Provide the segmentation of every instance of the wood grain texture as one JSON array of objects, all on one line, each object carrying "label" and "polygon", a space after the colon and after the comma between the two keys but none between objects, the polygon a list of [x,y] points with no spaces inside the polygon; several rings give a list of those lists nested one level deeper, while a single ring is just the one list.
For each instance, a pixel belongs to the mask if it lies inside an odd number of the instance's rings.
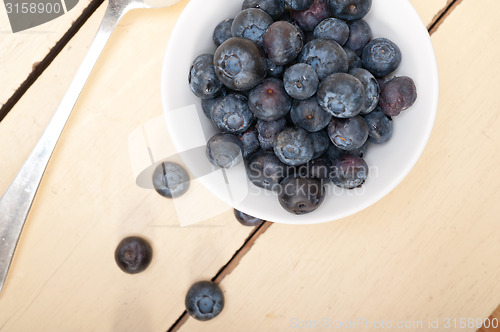
[{"label": "wood grain texture", "polygon": [[0,13],[0,53],[0,107],[5,103],[32,71],[34,66],[42,60],[67,31],[75,20],[89,4],[91,0],[80,0],[76,6],[67,13],[51,21],[31,29],[16,33],[12,33],[6,12],[2,9]]},{"label": "wood grain texture", "polygon": [[[369,209],[350,218],[335,223],[305,227],[272,225],[221,284],[226,297],[226,308],[215,321],[202,323],[189,319],[180,331],[273,331],[290,330],[291,319],[302,320],[366,318],[373,321],[393,319],[407,321],[464,317],[487,317],[500,300],[499,264],[490,253],[499,250],[498,217],[499,180],[490,171],[498,162],[499,124],[494,109],[500,103],[499,96],[489,93],[499,70],[490,64],[496,59],[494,52],[473,53],[469,51],[482,45],[474,36],[494,27],[499,5],[491,0],[482,8],[473,7],[472,0],[464,0],[433,37],[441,73],[441,102],[434,134],[422,158],[406,180],[385,199]],[[172,202],[134,185],[127,148],[128,135],[146,121],[161,114],[159,76],[165,45],[176,18],[186,4],[186,0],[172,9],[132,13],[126,17],[112,37],[80,99],[53,157],[23,234],[10,277],[0,296],[0,331],[165,331],[182,313],[185,290],[197,279],[211,279],[242,244],[250,230],[235,223],[231,211],[195,227],[179,228]],[[24,160],[55,109],[94,35],[104,11],[97,12],[0,125],[2,148],[0,190],[4,190]],[[127,276],[117,269],[112,258],[114,247],[122,237],[133,233],[146,236],[153,244],[156,255],[150,269],[138,276]],[[445,1],[413,0],[414,4],[426,23],[444,6]],[[484,115],[471,122],[470,111],[481,109]],[[500,41],[497,30],[493,29],[492,41]]]},{"label": "wood grain texture", "polygon": [[[500,4],[494,0],[485,1],[481,7],[471,0],[464,0],[448,17],[432,37],[438,60],[441,85],[439,110],[432,136],[424,154],[407,178],[382,201],[354,216],[330,224],[303,226],[274,225],[257,240],[253,248],[242,260],[238,268],[221,282],[228,305],[219,318],[203,323],[190,318],[179,331],[220,331],[229,326],[236,331],[289,331],[302,327],[317,331],[322,326],[340,326],[339,330],[368,331],[383,323],[408,324],[404,331],[430,331],[429,322],[437,322],[439,331],[476,331],[480,326],[474,325],[460,328],[460,318],[485,319],[497,307],[500,296],[500,264],[496,254],[500,249],[499,215],[500,177],[491,174],[499,163],[500,133],[496,128],[500,125],[498,109],[500,98],[496,91],[500,69],[493,65],[499,52],[494,51],[476,52],[471,50],[482,49],[483,41],[478,36],[487,35],[492,46],[498,44],[500,39],[496,17]],[[451,325],[446,329],[446,318]]]},{"label": "wood grain texture", "polygon": [[[8,280],[0,296],[0,330],[11,332],[36,331],[165,331],[181,314],[186,289],[198,279],[211,279],[243,243],[252,229],[239,225],[231,210],[189,227],[179,227],[175,202],[159,196],[154,190],[137,187],[131,166],[128,143],[129,135],[142,125],[162,114],[160,98],[160,70],[168,37],[177,17],[188,1],[184,1],[171,8],[154,10],[141,10],[128,14],[112,36],[85,88],[67,125],[49,165],[23,232]],[[0,123],[1,161],[0,190],[4,190],[24,160],[61,98],[95,33],[105,8],[100,8],[4,120]],[[152,265],[140,275],[126,275],[118,269],[114,261],[115,246],[126,235],[140,234],[150,240],[155,251]],[[204,200],[193,200],[197,211],[206,212],[208,204],[215,204],[206,191]],[[200,186],[189,192],[200,192]]]}]

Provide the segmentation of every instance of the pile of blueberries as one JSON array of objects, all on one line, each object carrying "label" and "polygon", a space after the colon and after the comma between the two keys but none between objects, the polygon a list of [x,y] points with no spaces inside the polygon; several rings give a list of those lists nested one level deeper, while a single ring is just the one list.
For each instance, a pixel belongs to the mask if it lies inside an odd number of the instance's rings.
[{"label": "pile of blueberries", "polygon": [[207,143],[207,156],[211,163],[228,169],[244,160],[250,181],[259,187],[276,192],[280,203],[287,211],[296,214],[309,213],[318,208],[324,200],[326,183],[330,182],[342,188],[351,189],[362,186],[368,175],[368,166],[362,158],[369,144],[383,144],[391,138],[393,130],[392,118],[413,105],[417,97],[416,88],[412,79],[406,76],[394,77],[390,76],[401,63],[402,55],[397,45],[387,38],[373,38],[370,27],[363,18],[371,10],[372,0],[244,0],[241,11],[234,17],[220,22],[214,29],[213,40],[217,48],[214,54],[202,54],[195,58],[190,69],[188,80],[192,92],[202,100],[203,111],[219,130]]}]

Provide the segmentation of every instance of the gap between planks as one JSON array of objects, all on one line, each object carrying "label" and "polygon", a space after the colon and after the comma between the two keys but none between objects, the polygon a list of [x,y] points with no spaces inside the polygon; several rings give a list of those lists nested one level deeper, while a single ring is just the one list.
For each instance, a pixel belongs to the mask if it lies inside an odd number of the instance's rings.
[{"label": "gap between planks", "polygon": [[[271,226],[271,222],[265,222],[256,228],[247,239],[244,243],[235,253],[226,265],[222,267],[216,275],[212,279],[215,283],[219,284],[225,276],[231,273],[243,257],[251,248],[260,235],[261,235]],[[448,0],[448,1],[444,8],[436,14],[431,22],[427,27],[429,34],[431,35],[435,32],[445,19],[463,0]],[[185,310],[174,323],[166,332],[175,332],[179,330],[183,324],[187,321],[189,317],[188,313]],[[477,332],[491,332],[488,330],[481,330]]]},{"label": "gap between planks", "polygon": [[67,31],[56,43],[50,50],[48,54],[39,62],[35,62],[32,66],[32,71],[11,96],[0,108],[0,120],[1,122],[26,92],[49,66],[57,56],[97,9],[98,9],[105,0],[93,0],[83,11],[81,15],[75,20]]},{"label": "gap between planks", "polygon": [[[243,244],[234,254],[231,258],[215,275],[211,280],[217,284],[218,284],[228,275],[233,271],[247,252],[251,249],[255,242],[273,223],[265,220],[261,225],[255,227]],[[184,311],[168,330],[167,332],[174,332],[178,330],[187,320],[190,317],[185,309]]]}]

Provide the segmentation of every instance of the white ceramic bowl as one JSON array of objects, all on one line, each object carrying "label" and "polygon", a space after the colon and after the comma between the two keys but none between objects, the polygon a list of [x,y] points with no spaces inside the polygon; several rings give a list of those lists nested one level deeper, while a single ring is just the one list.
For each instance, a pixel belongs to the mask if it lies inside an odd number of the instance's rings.
[{"label": "white ceramic bowl", "polygon": [[401,49],[403,60],[395,75],[411,77],[415,82],[418,94],[417,101],[412,107],[393,119],[394,129],[392,140],[383,145],[371,145],[364,158],[370,167],[369,178],[361,188],[350,190],[342,190],[330,183],[327,189],[328,195],[322,205],[314,212],[299,216],[288,213],[279,204],[276,195],[259,190],[247,180],[243,166],[223,171],[216,169],[210,165],[205,156],[204,144],[216,131],[210,120],[204,116],[199,99],[190,91],[187,78],[190,65],[196,56],[203,53],[212,53],[216,50],[212,40],[213,29],[222,20],[234,17],[241,8],[242,0],[191,0],[184,9],[171,35],[164,59],[162,75],[162,98],[166,124],[173,141],[179,151],[190,151],[183,159],[188,169],[217,196],[235,208],[253,216],[280,223],[297,224],[309,224],[331,221],[351,215],[371,205],[386,195],[401,182],[415,164],[423,151],[431,132],[437,110],[438,92],[438,72],[432,45],[427,31],[417,13],[408,0],[373,0],[372,9],[364,19],[369,23],[375,38],[385,37],[395,42]]}]

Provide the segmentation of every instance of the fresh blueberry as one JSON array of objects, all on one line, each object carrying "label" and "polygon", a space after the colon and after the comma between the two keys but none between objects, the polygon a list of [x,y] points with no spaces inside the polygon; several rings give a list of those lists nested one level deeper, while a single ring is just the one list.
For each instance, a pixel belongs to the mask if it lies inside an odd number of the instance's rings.
[{"label": "fresh blueberry", "polygon": [[227,90],[223,86],[220,92],[220,93],[217,97],[206,99],[201,99],[201,103],[202,109],[204,113],[207,118],[211,119],[211,114],[213,105],[214,105],[217,100],[227,95]]},{"label": "fresh blueberry", "polygon": [[296,99],[302,100],[307,99],[313,96],[316,92],[317,88],[319,84],[319,79],[316,72],[312,66],[304,63],[297,63],[297,64],[290,66],[285,72],[283,76],[284,87],[287,93],[292,97]]},{"label": "fresh blueberry", "polygon": [[234,94],[229,94],[221,98],[217,99],[211,109],[211,118],[213,122],[222,132],[236,134],[242,133],[249,128],[253,121],[253,114],[249,107],[247,97],[241,94],[233,93]]},{"label": "fresh blueberry", "polygon": [[370,143],[368,138],[366,142],[360,147],[357,149],[352,150],[348,151],[342,151],[345,153],[362,158],[363,158],[367,150]]},{"label": "fresh blueberry", "polygon": [[311,133],[311,136],[313,140],[313,145],[314,153],[311,159],[315,159],[319,157],[325,153],[331,144],[331,142],[329,138],[328,133],[326,129],[317,132]]},{"label": "fresh blueberry", "polygon": [[263,10],[271,16],[274,20],[278,20],[285,12],[285,5],[283,0],[244,0],[242,6],[242,10],[250,8],[259,8]]},{"label": "fresh blueberry", "polygon": [[367,114],[374,110],[378,103],[379,99],[380,92],[380,88],[378,83],[374,76],[367,70],[362,68],[356,68],[349,71],[349,73],[360,80],[363,85],[365,93],[365,101],[364,106],[360,113],[361,114]]},{"label": "fresh blueberry", "polygon": [[285,5],[289,6],[292,10],[296,10],[298,11],[305,10],[311,6],[313,4],[314,0],[283,0],[285,1]]},{"label": "fresh blueberry", "polygon": [[154,170],[152,178],[154,188],[162,196],[170,198],[175,198],[181,196],[188,190],[190,183],[190,179],[189,175],[181,165],[173,162],[161,162]]},{"label": "fresh blueberry", "polygon": [[286,92],[284,88],[283,81],[276,78],[268,78],[252,89],[249,94],[248,103],[249,108],[257,118],[267,121],[272,121],[284,117],[289,112],[292,103],[292,99]]},{"label": "fresh blueberry", "polygon": [[115,251],[115,260],[120,269],[126,273],[133,274],[139,273],[145,270],[149,265],[152,259],[152,247],[145,239],[135,236],[130,236],[121,240]]},{"label": "fresh blueberry", "polygon": [[349,28],[346,22],[340,19],[334,18],[327,18],[320,22],[314,29],[314,37],[317,39],[330,39],[335,41],[341,45],[345,44],[349,37]]},{"label": "fresh blueberry", "polygon": [[384,113],[380,107],[377,107],[374,111],[364,116],[369,128],[369,133],[368,142],[376,144],[381,144],[386,142],[392,137],[393,127],[392,120],[389,116]]},{"label": "fresh blueberry", "polygon": [[256,127],[258,134],[258,140],[262,149],[266,150],[273,149],[275,139],[277,134],[285,128],[286,123],[286,119],[282,118],[272,121],[266,121],[258,119]]},{"label": "fresh blueberry", "polygon": [[277,21],[270,25],[263,37],[263,46],[268,58],[277,65],[286,65],[296,58],[304,45],[302,32],[293,24],[285,21]]},{"label": "fresh blueberry", "polygon": [[252,216],[242,212],[236,209],[234,209],[234,214],[239,223],[245,226],[258,226],[263,223],[263,220]]},{"label": "fresh blueberry", "polygon": [[230,38],[234,36],[232,36],[231,28],[234,20],[232,19],[226,19],[218,24],[214,30],[213,35],[213,40],[216,46],[220,45],[225,41]]},{"label": "fresh blueberry", "polygon": [[322,179],[326,184],[330,179],[330,175],[331,171],[332,163],[327,157],[320,157],[313,159],[305,165],[299,166],[299,171],[300,176],[304,177]]},{"label": "fresh blueberry", "polygon": [[361,19],[371,10],[372,0],[328,0],[331,12],[334,17],[349,21]]},{"label": "fresh blueberry", "polygon": [[276,137],[274,144],[274,152],[279,159],[284,163],[291,166],[296,166],[307,163],[312,157],[314,153],[313,141],[312,138],[308,132],[301,128],[284,128]]},{"label": "fresh blueberry", "polygon": [[215,72],[220,81],[227,87],[232,90],[241,91],[250,89],[264,79],[267,73],[267,64],[257,45],[249,39],[236,37],[232,37],[221,44],[215,51],[214,60]]},{"label": "fresh blueberry", "polygon": [[268,69],[268,76],[270,77],[281,78],[283,74],[284,70],[284,67],[281,65],[277,65],[273,62],[267,58],[266,57]]},{"label": "fresh blueberry", "polygon": [[217,77],[213,63],[213,55],[209,54],[203,54],[196,57],[191,66],[189,73],[188,80],[191,91],[198,97],[203,99],[216,97],[222,87],[222,83]]},{"label": "fresh blueberry", "polygon": [[257,130],[255,126],[252,126],[238,136],[239,142],[240,140],[242,150],[243,158],[247,159],[248,157],[254,153],[260,148],[260,144],[258,138],[258,134]]},{"label": "fresh blueberry", "polygon": [[267,28],[274,22],[271,16],[261,9],[253,8],[248,8],[239,12],[234,19],[231,30],[233,36],[236,37],[248,38],[258,44],[256,45],[262,46],[262,38]]},{"label": "fresh blueberry", "polygon": [[287,174],[287,166],[279,160],[277,156],[271,151],[260,150],[249,158],[247,169],[247,175],[250,181],[255,185],[261,188],[273,191],[278,191],[280,183]]},{"label": "fresh blueberry", "polygon": [[[346,151],[341,149],[340,149],[333,144],[330,144],[324,154],[332,163],[335,163],[338,158],[339,158],[346,153]],[[329,142],[331,142],[330,140],[329,138]]]},{"label": "fresh blueberry", "polygon": [[300,215],[312,212],[320,206],[324,200],[324,193],[323,182],[319,179],[315,178],[297,177],[288,176],[281,183],[281,188],[278,197],[279,202],[285,210],[293,214]]},{"label": "fresh blueberry", "polygon": [[333,163],[331,175],[331,179],[334,184],[342,188],[349,189],[353,189],[362,186],[367,178],[368,174],[368,166],[362,158],[348,154],[345,154],[340,157]]},{"label": "fresh blueberry", "polygon": [[294,21],[306,32],[313,31],[316,25],[323,20],[330,16],[330,11],[328,6],[326,0],[314,0],[313,4],[304,10],[298,11],[292,11],[291,15]]},{"label": "fresh blueberry", "polygon": [[318,103],[317,98],[313,96],[307,100],[297,101],[293,104],[290,114],[292,120],[294,124],[310,132],[315,132],[319,131],[327,126],[332,118],[331,114],[326,112]]},{"label": "fresh blueberry", "polygon": [[360,57],[352,50],[350,48],[344,47],[344,51],[345,51],[347,56],[348,62],[349,71],[355,68],[361,68],[362,66],[362,61]]},{"label": "fresh blueberry", "polygon": [[236,136],[231,134],[227,134],[219,133],[211,137],[207,143],[206,152],[207,157],[212,164],[219,167],[226,168],[230,168],[239,164],[242,159],[242,155],[240,142]]},{"label": "fresh blueberry", "polygon": [[400,112],[407,109],[413,105],[417,98],[417,91],[414,82],[411,78],[404,76],[399,77],[395,77],[384,84],[380,96],[379,105],[386,114],[390,116],[396,116],[400,114]]},{"label": "fresh blueberry", "polygon": [[342,73],[338,73],[327,76],[320,84],[317,93],[318,104],[326,111],[336,117],[343,118],[347,118],[355,116],[363,109],[365,100],[365,94],[363,85],[360,80],[350,74]]},{"label": "fresh blueberry", "polygon": [[219,286],[213,282],[209,281],[200,281],[193,284],[188,291],[185,298],[185,303],[186,311],[194,318],[201,321],[206,321],[214,318],[223,310],[224,304],[224,296]]},{"label": "fresh blueberry", "polygon": [[347,72],[348,69],[347,56],[342,47],[335,41],[327,39],[315,39],[305,45],[299,55],[297,62],[306,63],[312,66],[316,71],[320,80],[324,79],[331,74],[341,72]]},{"label": "fresh blueberry", "polygon": [[395,43],[385,38],[378,38],[371,41],[364,47],[362,55],[362,60],[364,68],[370,71],[374,76],[381,77],[385,76],[395,71],[400,65],[402,57],[399,47]]},{"label": "fresh blueberry", "polygon": [[347,23],[349,28],[349,38],[344,46],[353,50],[360,57],[364,48],[372,38],[372,32],[370,27],[368,23],[362,19],[353,21]]},{"label": "fresh blueberry", "polygon": [[358,149],[367,141],[369,130],[367,123],[361,116],[355,116],[355,117],[343,119],[333,117],[328,127],[328,132],[330,139],[336,147],[348,151]]}]

